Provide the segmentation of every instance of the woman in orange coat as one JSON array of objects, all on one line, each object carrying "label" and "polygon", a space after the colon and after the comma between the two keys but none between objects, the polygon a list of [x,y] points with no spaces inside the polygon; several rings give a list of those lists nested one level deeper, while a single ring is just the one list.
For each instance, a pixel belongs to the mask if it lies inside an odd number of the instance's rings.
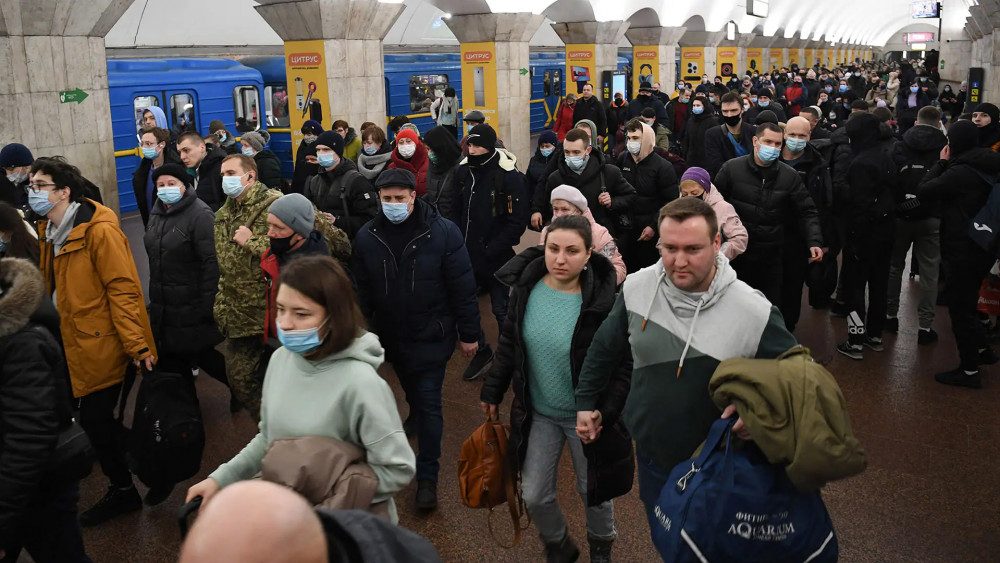
[{"label": "woman in orange coat", "polygon": [[[53,293],[60,318],[60,328],[74,397],[80,398],[79,421],[87,433],[110,484],[107,494],[91,508],[80,515],[82,526],[92,526],[122,514],[140,509],[142,505],[118,439],[118,424],[114,412],[126,373],[141,363],[151,370],[156,352],[139,277],[126,236],[119,227],[118,218],[112,210],[83,196],[83,180],[78,169],[59,157],[38,159],[32,164],[28,198],[32,210],[43,218],[38,224],[41,255],[40,266],[49,294]],[[158,494],[151,490],[148,500]]]},{"label": "woman in orange coat", "polygon": [[563,141],[566,134],[574,126],[573,115],[576,99],[576,95],[570,92],[560,104],[556,112],[556,117],[553,129],[558,138],[559,142]]}]

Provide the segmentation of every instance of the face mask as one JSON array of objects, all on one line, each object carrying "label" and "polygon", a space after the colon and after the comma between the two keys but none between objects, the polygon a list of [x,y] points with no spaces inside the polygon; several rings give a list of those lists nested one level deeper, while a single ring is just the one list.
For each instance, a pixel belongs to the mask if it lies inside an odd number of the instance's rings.
[{"label": "face mask", "polygon": [[691,110],[693,114],[698,115],[702,114],[704,110],[704,108],[700,106],[693,106]]},{"label": "face mask", "polygon": [[271,252],[278,255],[283,255],[290,251],[292,244],[291,240],[295,233],[286,237],[279,238],[277,237],[269,237],[270,243]]},{"label": "face mask", "polygon": [[291,352],[299,354],[305,354],[317,348],[321,343],[319,336],[319,327],[307,329],[283,331],[280,326],[277,326],[278,338],[282,345]]},{"label": "face mask", "polygon": [[841,105],[843,105],[844,109],[850,109],[851,107],[849,103],[845,102]]},{"label": "face mask", "polygon": [[885,90],[887,87],[887,85],[885,84],[881,84],[880,87],[881,90]]},{"label": "face mask", "polygon": [[540,152],[543,157],[547,158],[554,152],[554,148],[549,148],[551,149],[540,149]]},{"label": "face mask", "polygon": [[727,126],[735,126],[740,123],[742,116],[739,114],[732,116],[723,116],[723,120]]},{"label": "face mask", "polygon": [[842,93],[847,91],[848,89],[849,88],[845,85],[840,85],[838,89],[838,91]]},{"label": "face mask", "polygon": [[142,151],[144,158],[152,160],[158,157],[160,153],[155,147],[152,148],[144,147],[143,146]]},{"label": "face mask", "polygon": [[780,153],[780,149],[775,147],[761,145],[759,149],[757,154],[759,159],[763,162],[767,163],[774,162],[779,157]]},{"label": "face mask", "polygon": [[688,98],[681,98],[680,101],[681,104],[686,104],[691,100]]},{"label": "face mask", "polygon": [[15,172],[6,176],[9,181],[13,184],[18,184],[25,179],[27,175],[19,172]]},{"label": "face mask", "polygon": [[925,77],[921,77],[920,80],[922,82],[926,82],[928,79]]},{"label": "face mask", "polygon": [[912,86],[911,85],[910,90],[912,93],[916,93],[919,89],[920,88],[916,86]]},{"label": "face mask", "polygon": [[222,179],[222,187],[225,194],[231,198],[235,198],[241,195],[246,188],[242,185],[242,176],[224,176]]},{"label": "face mask", "polygon": [[400,223],[406,219],[409,214],[408,203],[394,203],[384,202],[381,204],[384,215],[393,223]]},{"label": "face mask", "polygon": [[786,145],[792,153],[797,154],[803,151],[807,145],[807,141],[803,139],[790,138],[786,140]]},{"label": "face mask", "polygon": [[438,162],[438,158],[436,154],[429,151],[428,152],[428,160],[429,160],[431,164],[435,164]]},{"label": "face mask", "polygon": [[315,136],[307,136],[305,137],[304,138],[304,142],[308,145],[314,144],[317,139],[318,138]]},{"label": "face mask", "polygon": [[767,100],[761,100],[758,105],[763,108],[767,108],[768,107],[770,102]]},{"label": "face mask", "polygon": [[750,109],[750,105],[749,103],[745,103],[743,107],[744,107],[744,111],[748,111]]},{"label": "face mask", "polygon": [[365,146],[363,147],[363,151],[365,154],[370,156],[375,154],[378,151],[379,147],[372,145],[374,146]]},{"label": "face mask", "polygon": [[827,86],[823,89],[828,93],[832,93],[833,88],[831,87],[833,86]]},{"label": "face mask", "polygon": [[568,167],[572,170],[576,172],[582,171],[586,164],[586,156],[566,156],[565,161]]},{"label": "face mask", "polygon": [[169,205],[175,204],[181,200],[182,195],[179,187],[173,186],[165,186],[157,188],[157,196],[164,204]]},{"label": "face mask", "polygon": [[41,216],[47,215],[55,205],[49,201],[48,197],[50,192],[44,191],[34,192],[33,190],[29,190],[28,195],[28,202],[31,209],[37,214]]},{"label": "face mask", "polygon": [[640,151],[641,147],[641,142],[637,141],[628,141],[626,144],[627,150],[633,155],[638,155]]},{"label": "face mask", "polygon": [[[944,92],[948,93],[952,92],[951,91],[950,87],[945,87]],[[883,87],[884,89],[884,86]]]},{"label": "face mask", "polygon": [[3,239],[0,239],[0,253],[3,253],[6,248],[7,244]]},{"label": "face mask", "polygon": [[317,154],[317,162],[320,167],[324,168],[328,168],[334,166],[335,162],[335,158],[333,153],[326,153],[322,154]]},{"label": "face mask", "polygon": [[221,143],[226,141],[228,137],[226,134],[221,134],[219,135],[220,143]]},{"label": "face mask", "polygon": [[252,148],[242,148],[241,150],[242,154],[249,157],[253,157],[255,153],[254,152]]},{"label": "face mask", "polygon": [[398,151],[400,156],[405,159],[409,159],[415,154],[416,148],[416,144],[410,144],[406,145],[401,145],[397,146]]},{"label": "face mask", "polygon": [[714,97],[710,97],[709,99],[710,103],[714,104],[716,103],[716,99]]}]

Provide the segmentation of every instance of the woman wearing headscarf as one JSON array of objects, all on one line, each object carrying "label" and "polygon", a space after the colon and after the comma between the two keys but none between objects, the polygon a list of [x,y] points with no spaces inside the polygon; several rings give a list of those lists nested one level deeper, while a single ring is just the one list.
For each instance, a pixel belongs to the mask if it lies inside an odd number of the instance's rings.
[{"label": "woman wearing headscarf", "polygon": [[456,199],[453,187],[453,178],[462,156],[460,147],[457,142],[456,131],[454,127],[440,125],[429,130],[424,137],[424,143],[427,150],[429,162],[426,173],[426,190],[425,200],[437,206],[441,214],[447,217],[452,216],[453,209]]},{"label": "woman wearing headscarf", "polygon": [[1000,109],[995,105],[991,103],[981,103],[974,112],[972,121],[978,127],[979,139],[979,146],[991,149],[994,152],[1000,152]]},{"label": "woman wearing headscarf", "polygon": [[691,115],[685,127],[685,132],[682,141],[682,147],[688,165],[703,167],[707,165],[707,159],[705,151],[705,135],[708,130],[719,124],[718,119],[715,114],[714,107],[704,95],[698,95],[692,100]]},{"label": "woman wearing headscarf", "polygon": [[292,183],[289,193],[303,193],[306,183],[310,177],[316,175],[319,170],[315,150],[315,144],[316,140],[323,130],[319,122],[314,120],[308,120],[303,124],[301,131],[304,136],[295,154],[295,163]]}]

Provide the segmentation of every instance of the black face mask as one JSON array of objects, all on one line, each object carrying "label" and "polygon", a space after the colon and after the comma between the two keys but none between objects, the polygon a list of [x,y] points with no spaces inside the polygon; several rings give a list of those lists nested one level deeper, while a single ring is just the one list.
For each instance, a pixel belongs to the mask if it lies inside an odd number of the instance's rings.
[{"label": "black face mask", "polygon": [[490,152],[483,154],[478,155],[468,154],[468,164],[472,167],[477,167],[482,165],[488,162],[496,153],[496,148]]},{"label": "black face mask", "polygon": [[727,126],[735,126],[740,123],[742,116],[741,114],[730,116],[723,116],[723,120]]},{"label": "black face mask", "polygon": [[283,255],[287,253],[291,250],[292,244],[291,239],[296,235],[294,233],[287,237],[279,238],[273,237],[269,237],[270,241],[270,246],[272,253],[279,255]]}]

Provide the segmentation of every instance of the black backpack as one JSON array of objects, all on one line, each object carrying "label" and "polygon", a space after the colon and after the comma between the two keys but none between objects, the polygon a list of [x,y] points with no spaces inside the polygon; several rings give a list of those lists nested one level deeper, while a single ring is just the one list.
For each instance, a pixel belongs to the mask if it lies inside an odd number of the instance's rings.
[{"label": "black backpack", "polygon": [[131,385],[123,388],[120,417],[126,430],[126,450],[130,468],[143,483],[150,487],[170,486],[195,476],[199,471],[205,443],[205,435],[199,404],[192,379],[179,374],[156,371],[148,372],[144,368]]}]

